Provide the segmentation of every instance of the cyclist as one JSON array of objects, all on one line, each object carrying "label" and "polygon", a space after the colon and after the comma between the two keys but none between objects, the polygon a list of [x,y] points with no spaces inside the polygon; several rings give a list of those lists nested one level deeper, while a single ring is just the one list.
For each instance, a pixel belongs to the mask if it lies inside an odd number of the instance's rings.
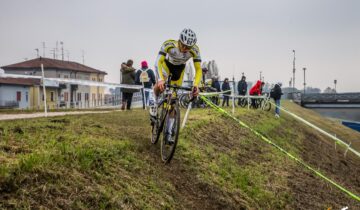
[{"label": "cyclist", "polygon": [[[155,67],[155,71],[157,75],[158,80],[154,87],[155,104],[150,110],[150,114],[152,117],[156,117],[156,104],[158,96],[164,91],[165,87],[165,81],[169,74],[172,74],[171,80],[171,84],[181,86],[183,81],[184,72],[186,63],[189,59],[193,58],[193,61],[195,69],[195,78],[193,83],[192,94],[195,96],[197,96],[199,92],[198,86],[202,77],[201,59],[200,54],[199,48],[196,44],[197,40],[196,35],[191,29],[185,28],[180,34],[179,40],[169,40],[165,41],[162,45],[156,61]],[[173,123],[172,122],[168,123],[168,124],[171,129]],[[169,130],[169,136],[171,133]]]}]

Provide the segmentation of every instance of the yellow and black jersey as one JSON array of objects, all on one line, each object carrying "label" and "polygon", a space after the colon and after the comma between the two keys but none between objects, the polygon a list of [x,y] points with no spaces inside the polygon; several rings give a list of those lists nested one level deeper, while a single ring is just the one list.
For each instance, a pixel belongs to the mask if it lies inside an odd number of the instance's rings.
[{"label": "yellow and black jersey", "polygon": [[166,40],[161,47],[159,54],[165,56],[168,61],[172,64],[175,65],[179,65],[184,64],[191,58],[193,58],[194,62],[201,62],[200,52],[198,46],[194,45],[191,50],[185,53],[180,52],[179,46],[178,45],[178,41],[174,40]]},{"label": "yellow and black jersey", "polygon": [[164,80],[163,71],[168,72],[167,71],[171,72],[175,76],[176,74],[176,79],[173,76],[174,80],[183,79],[182,78],[186,63],[190,58],[193,58],[196,73],[195,76],[194,85],[198,85],[201,79],[202,72],[201,67],[201,59],[199,47],[195,45],[188,51],[184,53],[179,50],[179,44],[177,40],[167,40],[162,44],[156,63],[155,67],[157,75],[158,75],[159,79]]}]

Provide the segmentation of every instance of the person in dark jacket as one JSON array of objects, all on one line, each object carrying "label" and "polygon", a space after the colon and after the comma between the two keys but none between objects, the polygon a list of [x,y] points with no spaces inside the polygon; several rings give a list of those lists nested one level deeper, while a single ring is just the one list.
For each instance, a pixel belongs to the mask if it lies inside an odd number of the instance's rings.
[{"label": "person in dark jacket", "polygon": [[232,92],[227,90],[230,90],[230,86],[228,78],[225,78],[225,79],[222,85],[222,91],[228,91],[224,93],[223,96],[224,97],[222,105],[223,107],[226,101],[226,105],[229,106],[229,96],[231,93]]},{"label": "person in dark jacket", "polygon": [[[220,84],[218,80],[218,77],[217,76],[213,76],[212,78],[212,82],[211,87],[215,89],[216,89],[217,92],[221,92]],[[219,97],[217,96],[213,96],[212,99],[213,103],[217,105],[219,105]]]},{"label": "person in dark jacket", "polygon": [[[238,94],[241,96],[245,96],[247,92],[247,86],[246,77],[244,76],[243,75],[241,79],[238,83],[237,90],[238,88]],[[242,98],[239,98],[238,101],[238,105],[240,105],[241,101]]]},{"label": "person in dark jacket", "polygon": [[279,110],[281,97],[283,95],[282,90],[281,88],[282,84],[281,82],[278,82],[271,91],[270,94],[271,98],[273,98],[275,102],[276,105],[275,110],[275,117],[279,118],[280,116],[280,108]]},{"label": "person in dark jacket", "polygon": [[[152,89],[152,86],[155,85],[156,81],[155,79],[155,75],[152,69],[148,68],[148,66],[147,61],[142,61],[141,64],[141,69],[139,69],[136,73],[135,80],[135,84],[140,85],[142,85],[144,88],[149,90]],[[149,96],[149,91],[145,91],[145,94],[143,88],[141,91],[143,98],[143,108],[145,108],[145,106],[148,106]],[[145,95],[145,99],[144,97]]]},{"label": "person in dark jacket", "polygon": [[[121,84],[135,85],[135,69],[131,66],[133,65],[133,61],[130,59],[125,63],[123,63],[122,62],[120,72],[121,70],[121,77],[122,79]],[[126,105],[126,109],[129,110],[131,109],[131,105],[133,94],[133,93],[138,91],[134,89],[122,88],[121,87],[122,97],[122,104],[121,109],[124,110]]]}]

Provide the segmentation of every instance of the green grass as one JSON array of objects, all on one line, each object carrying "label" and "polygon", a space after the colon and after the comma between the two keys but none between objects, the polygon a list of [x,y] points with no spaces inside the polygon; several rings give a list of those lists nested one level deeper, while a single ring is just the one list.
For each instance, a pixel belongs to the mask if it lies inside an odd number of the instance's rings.
[{"label": "green grass", "polygon": [[[185,129],[181,130],[179,142],[174,159],[170,165],[165,165],[161,162],[159,145],[151,145],[149,137],[150,131],[148,113],[141,110],[134,110],[130,112],[113,112],[105,114],[99,114],[7,121],[0,122],[0,208],[17,209],[44,208],[53,209],[59,208],[66,209],[221,209],[225,208],[242,209],[290,209],[294,206],[295,198],[289,183],[289,176],[293,176],[293,169],[303,171],[299,166],[273,147],[265,143],[247,129],[241,127],[230,119],[222,117],[211,109],[204,110],[192,110]],[[285,116],[280,119],[275,119],[272,113],[237,108],[235,116],[254,128],[294,155],[301,157],[303,153],[302,145],[307,138],[298,130],[307,130],[294,120]]]}]

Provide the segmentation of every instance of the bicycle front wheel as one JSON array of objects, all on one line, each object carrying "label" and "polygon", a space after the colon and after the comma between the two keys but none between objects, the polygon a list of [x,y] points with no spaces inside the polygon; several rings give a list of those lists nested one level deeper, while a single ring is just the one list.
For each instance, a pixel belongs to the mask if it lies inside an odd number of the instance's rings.
[{"label": "bicycle front wheel", "polygon": [[164,125],[162,133],[161,144],[161,153],[162,161],[165,163],[169,163],[173,157],[175,150],[177,145],[180,128],[180,111],[179,106],[177,101],[176,104],[169,111],[164,121]]}]

